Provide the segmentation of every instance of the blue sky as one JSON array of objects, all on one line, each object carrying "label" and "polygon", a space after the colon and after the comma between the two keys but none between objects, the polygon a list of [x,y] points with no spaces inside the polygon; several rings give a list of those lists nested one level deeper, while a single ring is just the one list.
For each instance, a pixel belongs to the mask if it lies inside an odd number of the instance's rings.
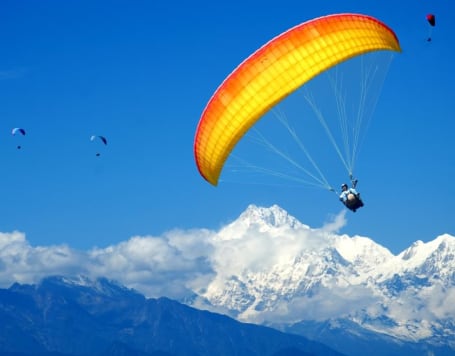
[{"label": "blue sky", "polygon": [[[201,113],[214,90],[238,64],[260,46],[286,29],[312,18],[338,12],[359,12],[377,17],[394,29],[404,51],[393,60],[357,165],[356,173],[360,180],[359,188],[366,202],[365,208],[355,214],[348,214],[343,233],[368,236],[396,254],[418,239],[428,241],[443,233],[455,234],[454,205],[453,84],[454,80],[453,60],[455,27],[452,17],[455,7],[451,1],[349,1],[335,2],[283,1],[279,2],[249,1],[212,2],[90,1],[2,1],[0,8],[0,31],[3,35],[0,62],[0,232],[23,231],[31,245],[67,244],[78,249],[114,244],[136,235],[159,235],[174,228],[187,229],[204,227],[215,229],[234,219],[250,204],[265,206],[277,204],[307,225],[320,227],[343,209],[334,195],[325,191],[303,187],[268,187],[259,185],[222,183],[215,189],[199,176],[193,158],[193,138]],[[437,24],[432,33],[433,41],[427,43],[428,29],[425,17],[430,12],[436,14]],[[101,147],[89,139],[93,134],[106,136],[109,146]],[[23,127],[27,132],[26,137],[11,137],[12,127]],[[347,177],[331,175],[332,182],[344,181]],[[23,149],[16,149],[19,140]],[[102,149],[100,158],[94,155]]]}]

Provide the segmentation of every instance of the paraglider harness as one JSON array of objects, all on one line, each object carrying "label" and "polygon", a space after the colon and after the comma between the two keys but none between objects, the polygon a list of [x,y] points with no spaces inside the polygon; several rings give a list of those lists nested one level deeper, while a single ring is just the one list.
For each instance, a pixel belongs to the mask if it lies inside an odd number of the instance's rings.
[{"label": "paraglider harness", "polygon": [[[352,184],[351,188],[347,188],[347,184],[343,184],[342,187],[345,186],[347,190],[345,194],[345,199],[341,195],[339,199],[342,203],[350,210],[354,212],[359,208],[364,206],[364,204],[361,198],[360,197],[360,193],[356,192],[355,188],[358,182],[358,180],[351,177],[351,184]],[[342,195],[343,193],[345,191],[342,191]]]}]

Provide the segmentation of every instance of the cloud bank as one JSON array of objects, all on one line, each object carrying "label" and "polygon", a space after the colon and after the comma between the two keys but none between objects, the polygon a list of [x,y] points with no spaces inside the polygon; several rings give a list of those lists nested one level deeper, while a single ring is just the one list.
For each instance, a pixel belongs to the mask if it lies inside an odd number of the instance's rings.
[{"label": "cloud bank", "polygon": [[213,248],[208,242],[212,233],[208,230],[180,231],[176,230],[159,237],[147,236],[135,236],[124,242],[104,248],[95,248],[88,251],[78,251],[67,245],[39,246],[31,246],[22,232],[0,233],[0,287],[6,288],[15,282],[24,283],[37,283],[44,277],[51,275],[85,275],[92,278],[104,276],[117,281],[144,294],[149,297],[167,296],[171,298],[180,299],[192,294],[192,290],[199,290],[207,284],[213,274],[213,270],[208,259],[212,252]]}]

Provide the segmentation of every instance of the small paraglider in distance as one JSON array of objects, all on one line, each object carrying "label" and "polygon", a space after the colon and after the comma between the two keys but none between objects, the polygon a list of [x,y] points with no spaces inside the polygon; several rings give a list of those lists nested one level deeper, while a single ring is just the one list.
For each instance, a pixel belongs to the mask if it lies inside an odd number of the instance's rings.
[{"label": "small paraglider in distance", "polygon": [[[107,145],[107,139],[103,136],[97,135],[93,135],[90,137],[90,141],[98,141],[98,140],[102,142],[105,145]],[[100,152],[97,152],[96,155],[98,157],[100,156]]]},{"label": "small paraglider in distance", "polygon": [[427,14],[426,16],[427,22],[428,22],[430,26],[429,28],[429,32],[427,40],[429,42],[433,41],[431,36],[433,27],[435,27],[436,23],[435,15],[433,14]]},{"label": "small paraglider in distance", "polygon": [[[22,128],[16,127],[17,128],[13,128],[11,132],[13,136],[19,135],[24,136],[26,135],[26,131]],[[21,149],[22,147],[23,146],[19,145],[18,144],[17,149]]]}]

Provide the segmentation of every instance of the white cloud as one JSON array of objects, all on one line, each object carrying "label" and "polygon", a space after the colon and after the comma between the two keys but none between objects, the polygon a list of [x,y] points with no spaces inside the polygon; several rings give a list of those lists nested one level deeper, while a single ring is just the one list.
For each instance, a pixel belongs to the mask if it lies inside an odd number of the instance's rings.
[{"label": "white cloud", "polygon": [[369,289],[361,285],[343,287],[335,286],[329,288],[323,287],[319,288],[318,293],[311,296],[296,296],[290,300],[281,300],[272,311],[248,315],[248,321],[253,322],[261,323],[273,321],[275,323],[293,323],[305,320],[316,320],[320,321],[345,317],[355,315],[358,310],[365,309],[372,305],[376,305],[381,299],[377,296],[373,295]]},{"label": "white cloud", "polygon": [[46,247],[33,247],[29,245],[23,233],[15,231],[11,233],[0,233],[0,286],[6,287],[15,282],[26,283],[35,283],[45,276],[52,274],[63,274],[84,273],[83,268],[84,264],[80,264],[84,254],[76,251],[65,245],[52,246]]},{"label": "white cloud", "polygon": [[178,231],[173,231],[161,237],[133,237],[125,242],[102,249],[97,248],[88,252],[88,261],[91,265],[90,272],[91,276],[106,276],[119,281],[129,287],[135,288],[149,297],[167,296],[173,298],[182,298],[190,294],[192,288],[198,288],[201,282],[213,273],[207,259],[211,246],[207,244],[207,237],[211,234],[205,230],[196,230],[185,233]]},{"label": "white cloud", "polygon": [[324,225],[321,229],[322,230],[328,233],[336,233],[340,231],[347,223],[346,214],[347,209],[344,209],[340,211],[340,213],[334,216],[327,222]]},{"label": "white cloud", "polygon": [[36,283],[45,276],[52,275],[72,275],[83,274],[93,278],[103,276],[116,280],[129,287],[134,288],[150,297],[166,296],[177,299],[189,295],[193,288],[197,290],[202,288],[213,272],[207,258],[210,252],[211,246],[207,242],[211,232],[204,230],[197,230],[184,233],[180,231],[170,232],[162,237],[133,237],[124,242],[104,248],[97,248],[84,252],[72,249],[66,245],[44,246],[33,247],[27,241],[24,234],[20,232],[0,233],[0,286],[4,288],[9,287],[13,282],[26,283]]},{"label": "white cloud", "polygon": [[[276,266],[289,264],[297,257],[299,253],[304,251],[315,252],[326,246],[328,237],[326,233],[320,230],[312,230],[305,226],[291,230],[285,227],[276,227],[253,223],[247,226],[241,223],[237,224],[229,225],[229,234],[226,233],[226,229],[222,229],[216,236],[213,242],[213,252],[210,258],[218,274],[227,277],[231,275],[238,275],[245,271],[267,273]],[[226,235],[233,236],[227,239]]]}]

